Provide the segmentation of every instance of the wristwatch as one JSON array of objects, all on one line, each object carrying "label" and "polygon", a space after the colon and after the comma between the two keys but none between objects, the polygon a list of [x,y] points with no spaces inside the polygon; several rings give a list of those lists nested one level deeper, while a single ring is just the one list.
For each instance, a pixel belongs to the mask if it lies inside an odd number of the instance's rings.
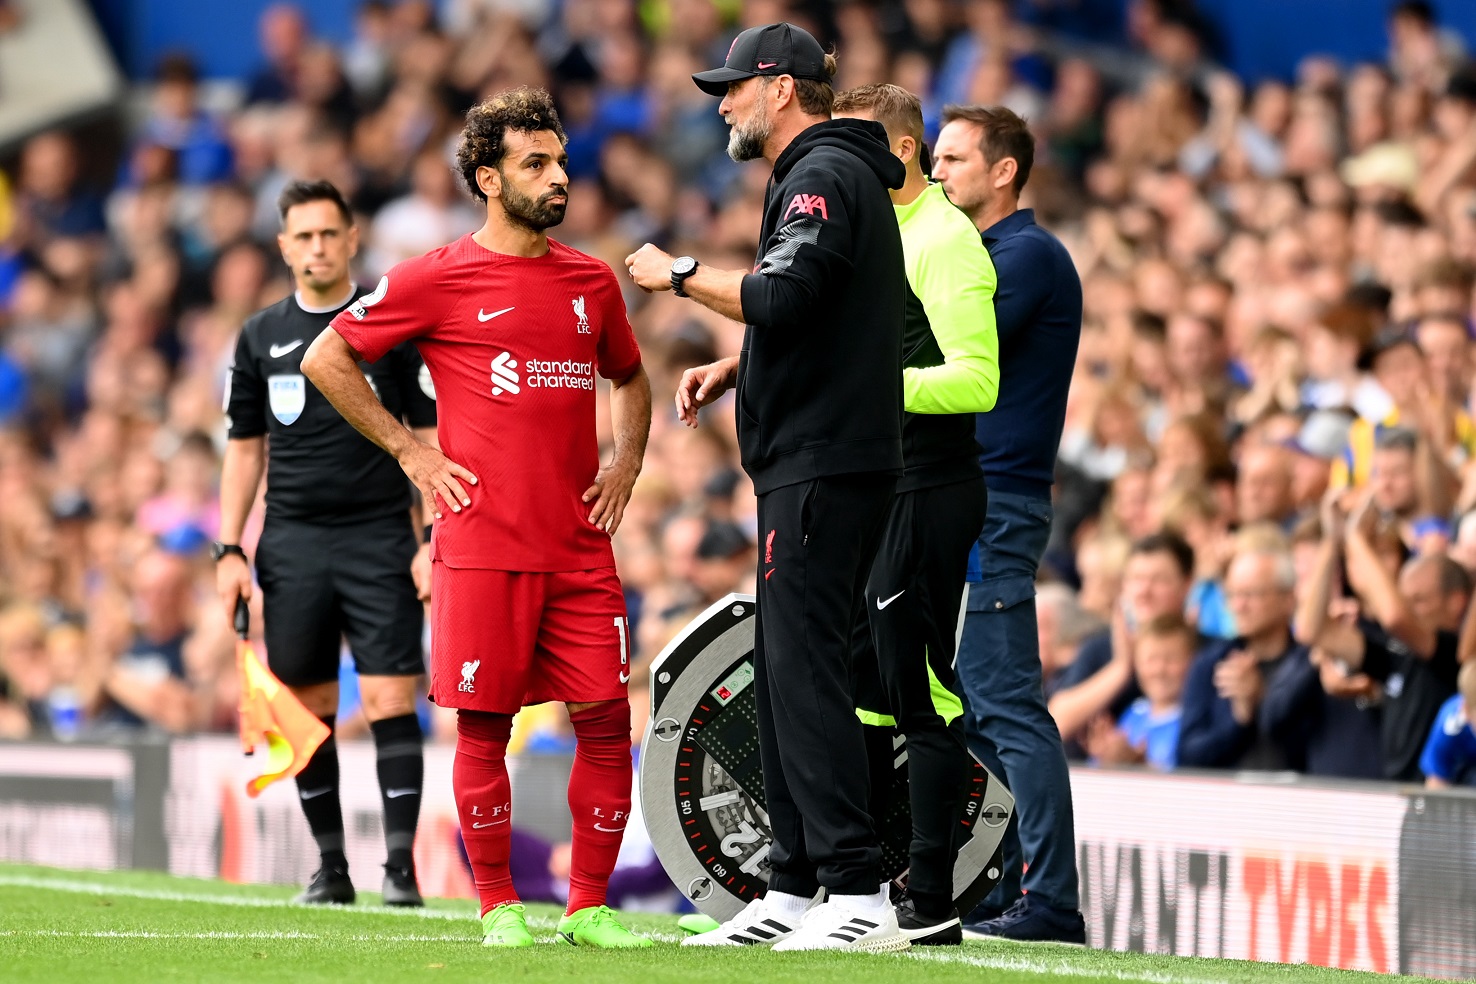
[{"label": "wristwatch", "polygon": [[673,291],[677,296],[685,298],[689,296],[683,289],[683,285],[686,279],[696,271],[699,265],[698,261],[690,256],[683,256],[674,260],[670,274]]},{"label": "wristwatch", "polygon": [[210,557],[212,561],[217,563],[227,555],[236,555],[246,560],[246,555],[241,546],[234,544],[227,544],[218,541],[211,543],[210,552]]}]

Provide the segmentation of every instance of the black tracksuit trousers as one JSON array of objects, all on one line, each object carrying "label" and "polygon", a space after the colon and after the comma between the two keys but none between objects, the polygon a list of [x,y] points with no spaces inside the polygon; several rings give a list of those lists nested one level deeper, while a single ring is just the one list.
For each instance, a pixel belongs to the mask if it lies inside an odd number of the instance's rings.
[{"label": "black tracksuit trousers", "polygon": [[905,736],[912,831],[907,889],[921,915],[942,917],[952,908],[952,874],[957,852],[955,840],[968,778],[969,761],[963,733],[963,707],[954,667],[968,557],[985,519],[987,492],[982,477],[900,493],[895,496],[866,590],[866,611],[854,629],[856,703],[866,726],[874,816],[885,816],[894,768],[893,726]]},{"label": "black tracksuit trousers", "polygon": [[851,676],[851,628],[863,613],[865,588],[897,483],[894,474],[865,473],[824,477],[772,490],[757,497],[760,543],[754,664],[760,747],[766,804],[772,832],[770,889],[810,897],[821,886],[836,894],[870,894],[881,884],[880,849],[869,811],[869,782],[862,726],[855,713]]}]

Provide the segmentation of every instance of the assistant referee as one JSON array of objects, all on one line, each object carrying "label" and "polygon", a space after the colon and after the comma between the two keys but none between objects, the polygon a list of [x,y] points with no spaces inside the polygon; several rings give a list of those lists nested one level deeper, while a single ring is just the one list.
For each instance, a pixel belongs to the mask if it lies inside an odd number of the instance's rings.
[{"label": "assistant referee", "polygon": [[[376,745],[387,851],[382,894],[387,905],[421,906],[412,853],[423,784],[422,730],[415,712],[415,681],[424,672],[421,598],[429,593],[428,556],[418,549],[411,487],[394,460],[354,430],[300,371],[305,349],[357,293],[348,269],[358,245],[358,230],[340,192],[328,181],[294,181],[279,196],[279,247],[296,280],[296,293],[246,320],[237,343],[226,400],[230,438],[222,466],[220,540],[213,547],[219,593],[229,618],[239,597],[250,598],[253,580],[240,539],[265,469],[269,437],[271,465],[267,478],[265,523],[255,557],[262,597],[269,669],[332,730],[336,719],[341,639],[347,638],[360,679],[363,708]],[[335,739],[331,734],[296,777],[301,805],[320,852],[322,864],[297,902],[350,903],[356,898],[346,859]],[[435,443],[435,393],[416,350],[408,344],[363,371],[382,403],[428,443]]]},{"label": "assistant referee", "polygon": [[972,223],[923,172],[923,113],[918,97],[897,85],[878,83],[837,94],[835,116],[872,120],[884,125],[893,152],[906,167],[906,182],[891,195],[902,236],[908,286],[903,343],[904,469],[866,590],[866,612],[855,629],[857,710],[867,730],[874,821],[883,817],[894,771],[893,726],[905,736],[912,826],[906,894],[896,907],[900,933],[917,945],[960,944],[963,930],[952,900],[955,839],[969,775],[962,702],[953,664],[969,555],[985,519],[987,499],[973,415],[993,408],[999,385],[999,361],[993,302],[996,280],[993,264]]},{"label": "assistant referee", "polygon": [[[670,289],[747,326],[742,357],[686,371],[676,395],[680,416],[694,426],[698,409],[736,385],[738,434],[744,464],[757,492],[761,542],[754,663],[764,796],[772,831],[769,887],[764,897],[719,929],[686,939],[688,946],[773,942],[777,950],[820,949],[883,951],[906,949],[880,870],[881,850],[870,819],[862,726],[855,715],[850,683],[850,628],[861,614],[865,586],[902,467],[902,331],[906,286],[901,239],[887,191],[904,183],[904,167],[890,152],[884,129],[874,121],[832,120],[834,59],[803,29],[783,23],[748,29],[736,38],[722,67],[693,76],[700,88],[723,99],[718,109],[730,125],[729,155],[738,162],[763,158],[773,166],[754,272],[717,270],[646,245],[626,259],[634,282],[647,290]],[[806,915],[810,901],[823,885],[829,898]]]}]

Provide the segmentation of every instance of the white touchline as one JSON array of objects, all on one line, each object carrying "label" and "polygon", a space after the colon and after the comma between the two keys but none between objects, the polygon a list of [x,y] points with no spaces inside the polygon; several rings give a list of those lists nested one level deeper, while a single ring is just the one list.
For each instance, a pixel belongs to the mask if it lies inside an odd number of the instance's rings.
[{"label": "white touchline", "polygon": [[[971,944],[966,952],[946,953],[913,949],[897,956],[910,959],[962,964],[993,970],[1011,970],[1023,973],[1118,980],[1140,984],[1229,984],[1225,979],[1181,976],[1161,972],[1114,970],[1063,958],[1032,959],[988,955],[988,944]],[[283,899],[267,899],[235,895],[178,892],[113,885],[74,878],[42,878],[33,876],[0,874],[0,887],[20,887],[82,894],[235,907],[297,909],[308,908]],[[470,924],[477,918],[469,900],[467,909],[409,908],[374,906],[310,907],[317,912],[349,917],[366,915],[456,921]],[[397,941],[458,942],[475,936],[396,936],[376,934],[358,934],[349,938],[365,941]],[[150,938],[145,932],[97,931],[75,936]],[[526,920],[533,929],[554,929],[558,920],[530,914]],[[640,931],[640,935],[662,942],[677,943],[687,935]],[[231,933],[177,934],[179,938],[236,938]],[[310,934],[282,933],[271,938],[312,938]],[[29,931],[29,935],[61,935],[64,931]],[[0,937],[18,935],[24,931],[0,930]],[[258,938],[252,934],[234,934],[240,938]],[[322,938],[344,939],[336,934]],[[161,932],[158,938],[174,938]]]},{"label": "white touchline", "polygon": [[[71,878],[52,879],[21,875],[0,874],[0,887],[20,887],[83,894],[198,904],[215,904],[234,907],[296,909],[312,908],[315,912],[331,913],[337,916],[367,915],[456,921],[474,924],[477,918],[475,908],[468,899],[466,909],[412,908],[358,905],[352,906],[303,906],[286,899],[266,899],[235,895],[175,892],[114,885]],[[558,919],[529,914],[526,919],[530,927],[537,929],[555,929]],[[661,942],[679,942],[685,935],[648,932],[643,931],[639,934]],[[368,940],[386,938],[374,934],[363,937]],[[462,937],[447,937],[454,941]]]},{"label": "white touchline", "polygon": [[[233,895],[177,892],[112,885],[75,879],[53,879],[0,874],[0,886],[22,887],[75,893],[198,904],[216,904],[235,907],[264,908],[303,908],[287,899],[267,899]],[[313,906],[314,911],[370,914],[429,919],[464,920],[475,919],[474,910],[418,909],[375,906],[327,907]],[[554,920],[546,920],[551,927]]]},{"label": "white touchline", "polygon": [[1010,970],[1025,973],[1074,977],[1109,979],[1147,984],[1230,984],[1222,979],[1179,976],[1161,972],[1116,970],[1075,962],[1065,958],[1032,960],[1019,957],[990,957],[971,947],[972,953],[947,953],[913,949],[901,955],[911,959],[964,964],[992,970]]},{"label": "white touchline", "polygon": [[117,931],[113,930],[89,931],[39,930],[0,930],[0,937],[30,936],[63,938],[126,939],[263,940],[342,940],[396,942],[467,942],[475,940],[470,936],[410,934],[391,935],[385,934],[356,934],[347,936],[281,931],[251,932],[216,931],[192,932]]}]

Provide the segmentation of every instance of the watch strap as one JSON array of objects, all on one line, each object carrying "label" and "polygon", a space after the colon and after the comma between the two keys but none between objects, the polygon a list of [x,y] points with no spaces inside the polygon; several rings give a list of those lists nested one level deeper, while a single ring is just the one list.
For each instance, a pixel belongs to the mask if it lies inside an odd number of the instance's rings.
[{"label": "watch strap", "polygon": [[[670,276],[673,292],[676,296],[686,298],[690,296],[684,291],[684,284],[687,278],[694,274],[700,265],[694,258],[690,269],[680,273],[673,269]],[[685,259],[689,257],[678,258]]]},{"label": "watch strap", "polygon": [[236,555],[246,560],[247,556],[241,546],[237,544],[228,544],[217,542],[212,545],[211,552],[213,561],[218,562],[228,555]]}]

